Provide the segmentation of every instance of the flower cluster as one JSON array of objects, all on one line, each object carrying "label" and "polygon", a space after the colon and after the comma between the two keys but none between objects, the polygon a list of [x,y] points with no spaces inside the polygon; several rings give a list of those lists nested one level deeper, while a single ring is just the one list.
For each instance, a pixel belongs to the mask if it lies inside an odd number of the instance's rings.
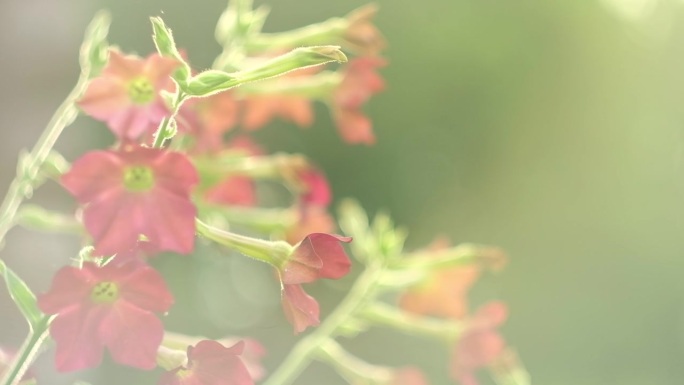
[{"label": "flower cluster", "polygon": [[[75,216],[40,214],[41,226],[50,227],[51,217],[60,217],[54,228],[67,227],[82,236],[83,250],[71,265],[58,269],[48,290],[37,297],[0,262],[11,293],[35,332],[14,361],[0,350],[0,385],[19,384],[48,330],[55,343],[55,367],[62,373],[97,367],[107,353],[115,363],[143,370],[163,369],[158,385],[252,385],[267,375],[260,361],[267,352],[261,343],[248,337],[229,337],[215,340],[169,332],[163,318],[172,311],[175,301],[173,290],[149,258],[175,253],[190,259],[201,253],[196,244],[211,244],[223,253],[226,248],[270,265],[279,284],[281,310],[297,335],[322,323],[319,303],[303,287],[323,279],[341,279],[349,275],[353,264],[345,248],[352,246],[365,270],[338,309],[297,346],[268,383],[290,384],[312,358],[326,360],[353,384],[396,385],[427,385],[426,376],[416,367],[389,368],[369,364],[348,353],[334,340],[340,334],[356,335],[374,324],[389,324],[407,330],[446,336],[452,347],[450,376],[464,385],[476,385],[475,370],[485,366],[510,367],[516,360],[504,357],[506,345],[497,330],[507,319],[507,307],[501,302],[490,302],[472,313],[466,297],[482,271],[478,264],[435,267],[428,257],[402,259],[405,235],[381,215],[371,226],[362,210],[348,206],[348,218],[340,220],[340,232],[329,208],[333,200],[332,189],[323,171],[303,155],[269,154],[250,135],[278,118],[306,128],[315,122],[314,101],[326,104],[342,139],[349,144],[373,145],[377,140],[363,106],[386,86],[377,71],[388,64],[381,54],[386,42],[372,21],[378,7],[369,4],[344,16],[297,30],[274,34],[260,32],[267,10],[253,7],[250,0],[231,1],[220,19],[216,35],[224,51],[209,70],[194,72],[185,53],[176,47],[172,34],[160,18],[152,18],[156,52],[141,58],[107,46],[101,28],[92,27],[83,49],[85,92],[70,102],[86,115],[103,123],[115,136],[110,147],[89,151],[64,167],[54,167],[60,183],[78,204]],[[393,290],[402,293],[398,308],[382,303],[379,297]],[[416,322],[425,315],[447,319],[446,325],[429,320],[423,325]],[[341,63],[338,67],[320,67],[334,61]],[[310,46],[324,41],[334,46]],[[456,339],[453,325],[461,327]],[[339,46],[353,56],[348,59]]]}]

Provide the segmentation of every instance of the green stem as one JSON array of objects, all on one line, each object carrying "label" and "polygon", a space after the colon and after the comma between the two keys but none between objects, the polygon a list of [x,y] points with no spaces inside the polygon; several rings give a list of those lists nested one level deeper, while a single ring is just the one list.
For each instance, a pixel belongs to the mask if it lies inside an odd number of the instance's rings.
[{"label": "green stem", "polygon": [[386,367],[374,365],[368,363],[348,352],[336,342],[331,339],[324,342],[319,348],[319,357],[330,365],[343,377],[351,383],[367,383],[369,379],[374,383],[388,383],[392,377],[392,370]]},{"label": "green stem", "polygon": [[316,330],[298,342],[281,364],[262,385],[290,385],[303,370],[307,367],[322,344],[334,337],[344,324],[356,314],[363,306],[377,295],[377,281],[384,268],[381,263],[377,262],[368,266],[352,287],[347,295],[337,307]]},{"label": "green stem", "polygon": [[0,384],[5,385],[18,385],[24,375],[33,361],[33,359],[37,354],[48,335],[48,331],[51,318],[45,315],[32,329],[24,343],[5,373],[0,380]]},{"label": "green stem", "polygon": [[169,126],[171,122],[175,120],[175,116],[177,115],[180,108],[184,101],[187,99],[185,94],[181,91],[178,91],[178,93],[172,107],[172,112],[169,116],[165,117],[157,130],[154,135],[153,148],[159,148],[163,147],[165,140],[173,138],[177,132],[169,133]]},{"label": "green stem", "polygon": [[365,308],[361,313],[361,316],[377,324],[383,324],[394,328],[400,330],[415,334],[415,333],[427,335],[450,340],[456,340],[466,328],[466,322],[450,321],[419,316],[400,311],[390,305],[379,303],[374,303]]},{"label": "green stem", "polygon": [[7,233],[13,227],[16,213],[23,200],[31,195],[34,182],[38,177],[39,172],[54,145],[66,126],[74,121],[78,114],[75,103],[85,90],[89,76],[89,71],[81,71],[77,84],[57,110],[53,116],[32,150],[21,162],[18,174],[11,183],[7,193],[0,207],[0,244],[4,239]]}]

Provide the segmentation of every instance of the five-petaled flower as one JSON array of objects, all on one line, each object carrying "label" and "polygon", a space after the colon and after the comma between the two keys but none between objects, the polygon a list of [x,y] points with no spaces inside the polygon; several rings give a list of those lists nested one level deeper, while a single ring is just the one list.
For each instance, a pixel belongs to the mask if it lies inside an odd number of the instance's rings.
[{"label": "five-petaled flower", "polygon": [[187,352],[187,364],[162,375],[158,384],[163,385],[254,385],[253,380],[240,357],[244,349],[244,342],[239,342],[228,348],[218,342],[210,340],[202,340],[193,347],[189,346]]},{"label": "five-petaled flower", "polygon": [[136,247],[142,235],[157,250],[167,250],[186,254],[192,251],[194,245],[196,208],[190,199],[190,192],[198,181],[197,171],[186,156],[180,153],[143,147],[135,147],[116,150],[89,152],[74,162],[70,171],[63,175],[62,184],[84,206],[83,221],[86,229],[93,238],[97,255],[109,255],[129,251]]},{"label": "five-petaled flower", "polygon": [[384,80],[374,71],[386,65],[386,60],[379,57],[360,57],[349,61],[343,72],[343,78],[332,96],[331,111],[341,136],[347,142],[353,144],[364,144],[371,145],[375,143],[375,137],[373,133],[371,120],[363,114],[360,109],[370,98],[374,94],[383,90],[385,86]]},{"label": "five-petaled flower", "polygon": [[56,316],[50,327],[50,333],[56,342],[56,366],[59,371],[71,371],[98,366],[102,359],[103,351],[106,346],[115,362],[143,369],[153,369],[156,365],[156,354],[163,337],[163,325],[155,313],[163,313],[169,310],[173,302],[173,298],[160,274],[149,266],[138,264],[110,264],[100,267],[93,263],[85,263],[82,269],[68,266],[58,271],[53,280],[50,290],[38,298],[38,305],[44,313]]},{"label": "five-petaled flower", "polygon": [[136,56],[124,55],[117,50],[113,49],[109,51],[109,59],[101,75],[91,80],[83,96],[77,103],[83,111],[94,118],[105,122],[118,138],[125,141],[134,141],[142,136],[151,134],[156,128],[165,116],[169,115],[169,109],[165,104],[160,94],[161,90],[173,90],[174,86],[170,75],[180,63],[174,59],[167,58],[154,53],[144,59]]}]

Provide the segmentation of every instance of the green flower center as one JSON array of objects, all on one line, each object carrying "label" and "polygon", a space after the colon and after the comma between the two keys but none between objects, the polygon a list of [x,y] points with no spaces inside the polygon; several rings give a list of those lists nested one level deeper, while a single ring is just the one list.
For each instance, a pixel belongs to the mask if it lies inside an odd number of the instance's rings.
[{"label": "green flower center", "polygon": [[134,103],[142,105],[147,104],[153,101],[155,97],[155,91],[153,86],[149,79],[145,77],[138,77],[130,82],[128,85],[128,92],[129,96]]},{"label": "green flower center", "polygon": [[155,180],[152,168],[145,166],[131,166],[124,169],[124,185],[126,190],[134,192],[141,192],[150,190],[154,185]]},{"label": "green flower center", "polygon": [[110,304],[117,300],[119,296],[119,289],[117,283],[106,281],[97,283],[91,291],[90,297],[93,302],[97,304]]}]

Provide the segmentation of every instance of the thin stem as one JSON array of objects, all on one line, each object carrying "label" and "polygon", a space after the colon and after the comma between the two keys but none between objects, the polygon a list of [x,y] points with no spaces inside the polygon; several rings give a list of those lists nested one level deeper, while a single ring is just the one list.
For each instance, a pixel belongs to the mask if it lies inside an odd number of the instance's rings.
[{"label": "thin stem", "polygon": [[324,322],[318,328],[295,345],[291,352],[269,378],[262,385],[290,385],[309,364],[321,345],[335,336],[342,326],[358,312],[366,303],[374,298],[377,293],[376,286],[378,278],[385,267],[380,263],[376,262],[368,266],[352,287],[348,294]]},{"label": "thin stem", "polygon": [[392,376],[392,370],[386,367],[373,365],[355,356],[347,351],[335,341],[331,339],[324,342],[319,348],[319,357],[335,368],[338,373],[343,377],[353,383],[370,380],[374,383],[385,383],[390,381]]},{"label": "thin stem", "polygon": [[446,338],[450,340],[454,340],[458,338],[467,327],[466,321],[457,321],[443,320],[415,315],[400,311],[390,305],[379,303],[374,303],[365,308],[361,313],[361,316],[377,324],[387,325],[396,329],[415,334],[423,334],[440,338]]},{"label": "thin stem", "polygon": [[12,363],[7,369],[4,376],[0,380],[0,384],[5,385],[15,385],[19,384],[22,378],[28,369],[43,343],[48,335],[48,331],[51,318],[48,316],[44,316],[41,321],[37,323],[30,333]]},{"label": "thin stem", "polygon": [[162,148],[166,139],[170,139],[177,134],[174,131],[173,134],[169,134],[169,126],[171,122],[175,120],[175,117],[178,113],[181,106],[187,98],[185,94],[181,91],[178,91],[172,107],[172,113],[168,116],[164,118],[154,135],[153,148]]},{"label": "thin stem", "polygon": [[0,248],[7,233],[15,224],[14,218],[23,200],[32,194],[33,186],[43,165],[57,140],[65,128],[74,121],[78,114],[75,103],[85,90],[91,72],[83,70],[80,75],[76,85],[63,102],[52,117],[46,128],[29,154],[20,158],[19,170],[9,187],[8,191],[0,207]]}]

